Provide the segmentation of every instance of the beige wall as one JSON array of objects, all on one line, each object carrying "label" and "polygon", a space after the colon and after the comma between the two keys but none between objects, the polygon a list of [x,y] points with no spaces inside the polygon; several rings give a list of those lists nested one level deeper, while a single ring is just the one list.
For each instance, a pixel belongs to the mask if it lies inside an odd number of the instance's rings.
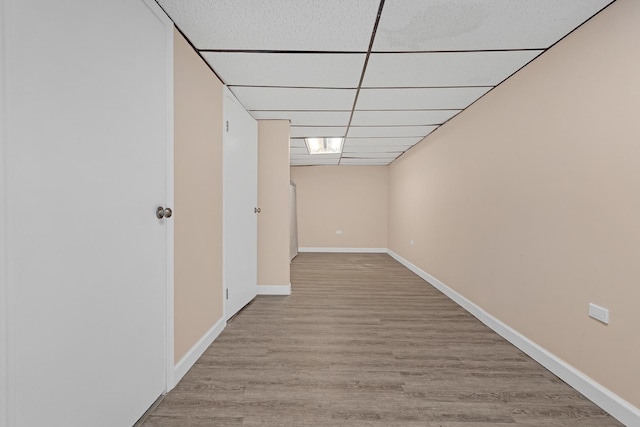
[{"label": "beige wall", "polygon": [[258,285],[289,285],[290,281],[289,222],[290,211],[289,206],[289,146],[290,124],[288,120],[259,120],[258,125],[258,202],[261,212],[258,216]]},{"label": "beige wall", "polygon": [[[387,248],[388,176],[388,168],[384,166],[310,166],[310,167],[291,167],[291,177],[297,188],[298,229],[299,247]],[[336,230],[341,230],[343,234],[336,234]]]},{"label": "beige wall", "polygon": [[198,340],[223,316],[222,281],[222,85],[210,70],[180,34],[176,30],[174,40],[174,142],[175,206],[174,210],[175,244],[175,290],[174,355],[176,364]]},{"label": "beige wall", "polygon": [[[640,315],[637,305],[640,300],[640,112],[640,1],[620,0],[600,14],[390,166],[390,248],[482,307],[482,308],[638,407],[640,407],[640,343],[639,337]],[[611,309],[611,323],[607,327],[586,316],[589,301]]]}]

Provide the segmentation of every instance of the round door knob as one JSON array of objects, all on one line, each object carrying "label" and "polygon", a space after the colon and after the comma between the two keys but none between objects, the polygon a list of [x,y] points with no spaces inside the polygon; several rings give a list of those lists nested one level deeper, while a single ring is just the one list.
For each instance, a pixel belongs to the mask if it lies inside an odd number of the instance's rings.
[{"label": "round door knob", "polygon": [[169,208],[165,208],[164,211],[164,217],[166,218],[170,218],[172,215],[172,210]]},{"label": "round door knob", "polygon": [[254,207],[254,213],[259,213],[261,212],[261,208],[256,207],[255,209]]},{"label": "round door knob", "polygon": [[162,206],[158,206],[156,210],[156,216],[159,220],[160,219],[164,218],[165,214],[165,210]]}]

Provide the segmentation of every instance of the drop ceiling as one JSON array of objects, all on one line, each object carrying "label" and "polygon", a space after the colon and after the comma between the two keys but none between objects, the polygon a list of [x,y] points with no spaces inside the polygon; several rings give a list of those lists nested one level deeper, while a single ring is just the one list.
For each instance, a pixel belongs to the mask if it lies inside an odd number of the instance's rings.
[{"label": "drop ceiling", "polygon": [[[287,119],[291,121],[291,165],[386,165],[531,61],[613,1],[606,0],[156,0],[187,39],[255,119]],[[345,137],[343,153],[308,155],[304,137]]]}]

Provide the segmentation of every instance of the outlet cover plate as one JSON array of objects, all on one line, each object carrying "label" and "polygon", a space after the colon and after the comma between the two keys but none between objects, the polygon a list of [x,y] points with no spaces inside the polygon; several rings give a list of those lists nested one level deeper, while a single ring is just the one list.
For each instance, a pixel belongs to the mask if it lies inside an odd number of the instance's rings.
[{"label": "outlet cover plate", "polygon": [[589,316],[605,324],[609,324],[609,309],[605,308],[592,303],[589,303]]}]

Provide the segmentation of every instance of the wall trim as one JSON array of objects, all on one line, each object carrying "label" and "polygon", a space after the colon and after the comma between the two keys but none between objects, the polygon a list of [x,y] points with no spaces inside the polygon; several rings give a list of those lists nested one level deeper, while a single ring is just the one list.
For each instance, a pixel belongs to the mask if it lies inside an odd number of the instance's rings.
[{"label": "wall trim", "polygon": [[204,353],[207,349],[225,328],[227,323],[224,317],[218,320],[180,360],[175,366],[173,375],[174,379],[174,383],[173,386],[175,387],[189,370]]},{"label": "wall trim", "polygon": [[257,285],[257,295],[275,295],[286,296],[291,295],[291,285],[290,283],[286,285]]},{"label": "wall trim", "polygon": [[298,250],[300,252],[309,252],[336,253],[387,253],[389,249],[383,248],[360,248],[338,247],[299,247]]},{"label": "wall trim", "polygon": [[9,286],[9,265],[8,250],[11,244],[7,222],[9,198],[7,185],[8,175],[8,164],[6,151],[8,146],[8,113],[5,106],[7,102],[8,69],[9,55],[7,51],[10,44],[10,29],[9,8],[5,1],[0,0],[0,144],[0,427],[9,427],[10,390],[9,365],[9,315],[10,305],[8,300]]},{"label": "wall trim", "polygon": [[387,253],[410,270],[419,276],[477,318],[483,323],[543,366],[618,420],[628,426],[640,425],[640,409],[625,400],[577,369],[485,311],[480,307],[451,288],[433,276],[418,267],[391,250],[387,250]]},{"label": "wall trim", "polygon": [[[173,22],[159,5],[153,0],[141,0],[147,7],[165,27],[165,37],[167,53],[166,62],[166,147],[166,179],[167,185],[164,202],[165,206],[174,207],[174,58],[173,54],[174,26]],[[169,392],[174,387],[178,380],[174,378],[174,260],[174,221],[167,221],[165,225],[166,229],[166,242],[167,246],[166,261],[165,323],[165,392]]]}]

